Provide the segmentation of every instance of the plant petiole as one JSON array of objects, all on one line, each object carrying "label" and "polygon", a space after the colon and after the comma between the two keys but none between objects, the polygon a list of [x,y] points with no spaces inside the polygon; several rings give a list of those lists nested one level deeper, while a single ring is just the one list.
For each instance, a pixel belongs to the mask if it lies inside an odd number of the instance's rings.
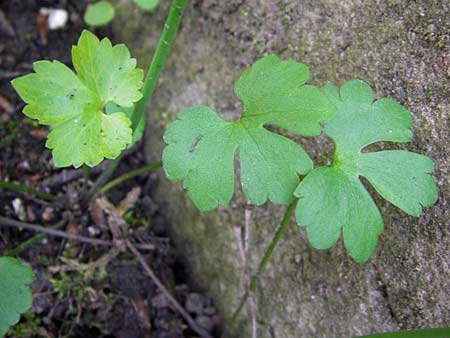
[{"label": "plant petiole", "polygon": [[[135,106],[131,119],[132,124],[131,126],[133,131],[135,130],[144,113],[145,108],[151,97],[157,84],[160,74],[167,60],[171,46],[175,38],[188,2],[188,0],[173,0],[159,41],[150,65],[146,76],[142,90],[143,97]],[[103,173],[101,174],[88,193],[88,198],[91,198],[100,187],[108,181],[121,160],[121,155],[119,157],[109,162],[107,167]]]},{"label": "plant petiole", "polygon": [[284,233],[287,228],[290,219],[296,208],[299,199],[295,199],[288,207],[279,226],[276,231],[269,246],[266,251],[258,267],[256,274],[252,278],[250,282],[250,288],[246,290],[238,306],[238,307],[232,315],[231,322],[235,322],[236,319],[246,303],[251,291],[255,291],[257,284],[258,279],[263,272],[267,265]]}]

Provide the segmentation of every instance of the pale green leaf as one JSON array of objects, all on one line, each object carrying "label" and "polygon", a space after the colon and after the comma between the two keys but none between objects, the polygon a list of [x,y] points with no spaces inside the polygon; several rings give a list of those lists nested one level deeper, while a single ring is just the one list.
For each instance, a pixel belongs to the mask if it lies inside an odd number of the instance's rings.
[{"label": "pale green leaf", "polygon": [[83,163],[89,166],[96,166],[105,158],[113,159],[120,155],[121,151],[124,150],[131,141],[131,121],[126,117],[124,113],[115,113],[111,115],[106,115],[100,112],[92,111],[86,111],[75,118],[60,124],[49,133],[46,145],[48,148],[53,149],[54,162],[57,167],[64,167],[72,165],[79,168]]},{"label": "pale green leaf", "polygon": [[437,198],[437,187],[431,175],[434,169],[433,161],[425,156],[401,150],[381,151],[372,153],[362,152],[366,146],[381,141],[389,141],[406,142],[412,139],[411,125],[413,121],[410,113],[398,103],[389,99],[381,99],[374,102],[371,88],[365,83],[359,80],[353,80],[343,84],[339,94],[333,86],[327,85],[324,90],[329,99],[333,101],[338,110],[334,118],[325,125],[325,132],[334,140],[336,147],[333,166],[314,169],[300,184],[295,192],[296,196],[300,198],[297,209],[297,220],[299,224],[307,227],[308,238],[314,247],[324,249],[331,247],[338,240],[342,228],[344,243],[350,254],[357,262],[367,261],[375,250],[378,237],[383,232],[383,220],[374,202],[362,184],[359,177],[365,177],[383,197],[409,214],[418,217],[422,212],[422,208],[434,204]]},{"label": "pale green leaf", "polygon": [[34,279],[34,274],[30,268],[22,264],[16,259],[8,257],[0,257],[0,337],[4,336],[10,326],[16,324],[19,320],[21,314],[25,312],[31,307],[32,301],[32,296],[31,291],[28,286]]},{"label": "pale green leaf", "polygon": [[82,33],[77,45],[72,48],[72,58],[75,70],[77,71],[78,76],[85,85],[100,97],[100,100],[105,104],[111,101],[120,106],[126,107],[130,107],[142,97],[140,90],[142,86],[143,71],[136,68],[136,59],[130,57],[130,53],[127,47],[121,43],[113,47],[110,40],[106,38],[100,41],[95,35],[84,29]]},{"label": "pale green leaf", "polygon": [[13,86],[27,104],[22,112],[29,117],[38,119],[39,123],[47,125],[54,125],[71,119],[79,114],[87,107],[97,108],[101,106],[101,102],[96,94],[88,89],[68,67],[58,61],[39,61],[34,63],[34,68],[35,72],[16,79],[12,81]]},{"label": "pale green leaf", "polygon": [[[142,70],[136,68],[136,61],[130,57],[128,49],[123,45],[112,46],[108,39],[98,40],[96,36],[85,30],[81,35],[77,46],[73,46],[73,62],[78,75],[59,62],[39,61],[34,64],[35,73],[29,74],[12,81],[13,86],[27,104],[23,111],[26,116],[38,119],[40,123],[53,126],[46,145],[53,150],[54,164],[59,167],[74,165],[76,168],[84,164],[91,166],[97,165],[105,158],[114,159],[132,142],[130,120],[125,114],[126,107],[130,107],[142,97],[141,91],[143,74]],[[123,107],[122,112],[111,115],[106,114],[105,107],[112,103]]]},{"label": "pale green leaf", "polygon": [[158,0],[134,0],[134,1],[141,9],[146,10],[151,10],[155,9],[158,5],[160,1]]},{"label": "pale green leaf", "polygon": [[[112,102],[111,102],[106,105],[105,109],[106,115],[110,115],[117,112],[123,112],[131,121],[132,114],[134,110],[134,106],[130,107],[123,107],[119,106]],[[145,114],[143,114],[136,128],[133,132],[132,139],[131,143],[127,146],[130,147],[134,145],[134,144],[142,139],[146,124],[146,119]]]},{"label": "pale green leaf", "polygon": [[105,25],[112,21],[115,15],[115,10],[113,6],[109,2],[105,1],[99,1],[91,5],[89,5],[84,15],[84,21],[89,25],[96,27]]},{"label": "pale green leaf", "polygon": [[259,205],[269,199],[275,203],[286,204],[292,202],[294,190],[299,181],[299,175],[304,175],[312,169],[312,161],[301,147],[287,138],[266,130],[265,125],[273,125],[290,130],[302,135],[316,135],[320,133],[322,124],[335,113],[335,107],[316,87],[303,86],[309,75],[308,68],[303,64],[291,61],[280,62],[277,56],[267,56],[256,62],[250,69],[246,70],[236,84],[236,92],[243,102],[244,110],[241,120],[237,122],[226,121],[208,107],[193,107],[180,113],[178,119],[167,130],[164,137],[167,144],[163,154],[163,162],[168,178],[174,180],[183,180],[190,197],[200,210],[210,210],[221,204],[228,204],[234,192],[234,157],[238,149],[241,166],[241,181],[244,192],[253,203]]}]

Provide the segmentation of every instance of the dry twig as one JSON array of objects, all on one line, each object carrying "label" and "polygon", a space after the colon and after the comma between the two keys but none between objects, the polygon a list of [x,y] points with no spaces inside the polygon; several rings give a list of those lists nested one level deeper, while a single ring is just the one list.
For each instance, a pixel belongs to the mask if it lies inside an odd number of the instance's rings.
[{"label": "dry twig", "polygon": [[178,302],[171,294],[169,290],[165,287],[150,267],[146,262],[144,258],[132,243],[126,240],[126,243],[131,252],[136,256],[142,266],[144,270],[173,306],[186,321],[193,331],[194,330],[201,338],[213,338],[207,331],[197,324],[197,323],[188,313]]}]

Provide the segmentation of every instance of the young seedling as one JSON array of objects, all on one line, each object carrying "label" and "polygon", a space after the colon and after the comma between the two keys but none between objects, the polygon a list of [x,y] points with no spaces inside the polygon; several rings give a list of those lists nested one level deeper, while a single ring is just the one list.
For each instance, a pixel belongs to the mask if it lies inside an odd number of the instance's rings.
[{"label": "young seedling", "polygon": [[[106,1],[99,1],[88,6],[84,15],[84,21],[89,25],[93,27],[103,26],[111,22],[115,18],[116,10],[110,2]],[[143,10],[147,11],[155,9],[159,5],[159,0],[133,0],[136,5]]]},{"label": "young seedling", "polygon": [[27,104],[23,111],[25,115],[38,120],[41,124],[53,126],[45,145],[53,151],[54,164],[58,167],[70,166],[79,167],[84,164],[91,166],[97,165],[105,158],[115,159],[133,141],[130,116],[134,103],[142,99],[143,71],[136,68],[136,60],[131,58],[128,50],[125,45],[117,45],[113,47],[109,39],[100,40],[86,29],[81,35],[77,45],[72,48],[72,61],[77,74],[58,61],[39,61],[34,64],[35,73],[23,76],[12,81],[12,85]]},{"label": "young seedling", "polygon": [[[420,216],[423,206],[433,205],[437,198],[437,187],[431,175],[434,169],[433,161],[425,156],[401,150],[382,151],[371,153],[362,152],[366,146],[381,141],[409,142],[412,138],[412,115],[403,107],[391,99],[380,99],[374,103],[372,91],[367,84],[359,80],[352,80],[343,85],[339,96],[333,85],[326,85],[323,92],[312,86],[304,85],[309,75],[306,65],[290,61],[280,62],[276,56],[266,56],[244,72],[236,84],[235,91],[244,103],[244,111],[240,122],[226,122],[208,107],[193,107],[181,112],[164,136],[167,145],[163,154],[163,163],[168,179],[183,180],[189,196],[201,211],[211,210],[219,204],[228,204],[232,196],[234,185],[233,165],[235,152],[240,149],[241,182],[248,199],[258,206],[268,199],[277,204],[288,204],[298,197],[297,222],[307,227],[308,240],[318,249],[329,249],[338,239],[343,228],[344,243],[351,256],[358,262],[366,262],[375,250],[378,237],[383,232],[383,220],[374,202],[360,181],[359,176],[367,178],[382,196],[412,216]],[[324,131],[336,144],[333,166],[314,168],[310,158],[299,145],[288,139],[265,129],[264,125],[275,125],[304,136],[315,136]]]},{"label": "young seedling", "polygon": [[[267,265],[295,209],[298,224],[306,227],[309,241],[316,249],[327,249],[334,245],[343,231],[344,244],[352,258],[358,262],[365,262],[374,254],[379,235],[383,232],[383,220],[376,205],[360,181],[360,177],[367,178],[380,195],[410,215],[418,217],[422,212],[422,208],[436,203],[438,192],[432,174],[434,167],[433,161],[425,156],[402,150],[391,150],[365,153],[367,145],[382,141],[409,142],[412,138],[412,116],[403,106],[388,98],[374,102],[371,87],[359,80],[352,80],[343,85],[339,95],[333,85],[326,85],[322,93],[315,87],[303,85],[308,78],[308,71],[305,65],[290,61],[280,62],[276,56],[266,56],[244,72],[236,84],[235,91],[244,103],[244,112],[239,122],[226,122],[208,107],[193,107],[181,112],[163,136],[167,144],[163,154],[163,165],[168,178],[176,181],[181,180],[194,204],[202,211],[211,210],[219,204],[228,204],[233,194],[234,182],[233,166],[235,153],[239,148],[242,187],[248,199],[258,206],[268,199],[277,204],[290,204],[250,283],[249,289],[255,290],[257,280]],[[323,130],[336,144],[333,165],[314,169],[311,160],[301,147],[290,140],[265,129],[265,125],[274,125],[305,136],[319,135]],[[247,289],[232,319],[236,319],[251,292]]]}]

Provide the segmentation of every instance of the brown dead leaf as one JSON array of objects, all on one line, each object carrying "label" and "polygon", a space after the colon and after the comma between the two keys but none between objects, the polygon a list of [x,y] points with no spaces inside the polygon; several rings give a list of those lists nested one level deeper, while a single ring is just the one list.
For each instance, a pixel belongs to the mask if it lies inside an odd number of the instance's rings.
[{"label": "brown dead leaf", "polygon": [[48,40],[48,30],[49,32],[48,23],[48,16],[40,13],[37,17],[37,22],[38,30],[41,40],[43,44],[47,44]]},{"label": "brown dead leaf", "polygon": [[79,227],[77,223],[71,222],[67,225],[66,230],[67,232],[71,234],[77,235],[79,232]]},{"label": "brown dead leaf", "polygon": [[140,196],[141,192],[141,187],[137,186],[127,193],[126,197],[121,201],[118,208],[117,209],[121,216],[122,216],[130,209],[134,207]]},{"label": "brown dead leaf", "polygon": [[150,312],[148,307],[144,300],[140,297],[133,297],[132,302],[134,308],[144,327],[145,328],[149,330],[151,329]]},{"label": "brown dead leaf", "polygon": [[30,131],[30,134],[35,137],[37,137],[43,139],[47,138],[49,131],[45,129],[34,129]]},{"label": "brown dead leaf", "polygon": [[14,108],[13,106],[8,99],[1,95],[0,96],[0,109],[3,110],[8,113],[12,113],[14,112]]}]

